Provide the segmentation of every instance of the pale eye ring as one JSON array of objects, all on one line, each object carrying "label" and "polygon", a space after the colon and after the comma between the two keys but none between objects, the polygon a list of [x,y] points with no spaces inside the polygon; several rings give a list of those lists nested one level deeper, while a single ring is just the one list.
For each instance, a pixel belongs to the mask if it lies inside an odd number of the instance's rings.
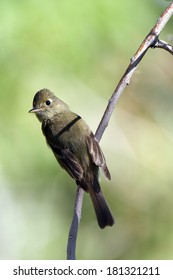
[{"label": "pale eye ring", "polygon": [[51,98],[50,100],[49,98],[48,100],[46,100],[45,104],[47,105],[45,106],[50,106],[52,102]]}]

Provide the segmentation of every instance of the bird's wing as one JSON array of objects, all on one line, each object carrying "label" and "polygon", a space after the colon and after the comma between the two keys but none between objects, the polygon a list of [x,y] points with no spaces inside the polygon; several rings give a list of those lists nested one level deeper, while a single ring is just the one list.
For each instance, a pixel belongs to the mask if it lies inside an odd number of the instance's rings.
[{"label": "bird's wing", "polygon": [[55,136],[54,134],[53,136],[52,130],[50,127],[51,122],[45,121],[42,125],[43,134],[45,135],[48,146],[49,145],[53,152],[60,165],[68,172],[70,176],[76,180],[78,180],[82,179],[83,175],[83,169],[78,160],[73,153],[69,149],[62,146],[59,141],[59,137],[62,133],[62,131]]},{"label": "bird's wing", "polygon": [[80,164],[78,160],[68,148],[66,149],[61,150],[60,154],[58,155],[58,159],[60,163],[70,175],[73,178],[78,181],[82,179],[83,175],[83,169]]},{"label": "bird's wing", "polygon": [[100,147],[93,134],[92,132],[90,135],[90,136],[87,137],[86,142],[89,154],[91,155],[92,160],[96,165],[100,167],[106,178],[111,179],[111,176],[106,164],[105,158],[103,153]]},{"label": "bird's wing", "polygon": [[49,142],[50,143],[48,143],[52,150],[56,158],[61,166],[62,167],[66,170],[73,179],[77,180],[81,180],[83,176],[83,170],[78,160],[68,148],[64,149],[60,149],[56,147],[56,146]]}]

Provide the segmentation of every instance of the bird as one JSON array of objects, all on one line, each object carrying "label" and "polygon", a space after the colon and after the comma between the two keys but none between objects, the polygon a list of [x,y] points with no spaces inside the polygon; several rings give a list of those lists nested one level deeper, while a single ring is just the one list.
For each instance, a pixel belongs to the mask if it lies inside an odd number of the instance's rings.
[{"label": "bird", "polygon": [[48,145],[51,149],[56,159],[61,167],[66,170],[69,175],[74,179],[77,185],[90,195],[95,212],[98,224],[101,229],[114,224],[114,219],[104,196],[101,189],[99,181],[99,170],[101,170],[107,179],[110,180],[111,176],[106,163],[104,155],[92,131],[83,119],[77,114],[70,110],[68,105],[58,98],[53,92],[46,88],[45,88],[38,91],[33,98],[33,107],[28,113],[35,113],[42,126],[42,131]]}]

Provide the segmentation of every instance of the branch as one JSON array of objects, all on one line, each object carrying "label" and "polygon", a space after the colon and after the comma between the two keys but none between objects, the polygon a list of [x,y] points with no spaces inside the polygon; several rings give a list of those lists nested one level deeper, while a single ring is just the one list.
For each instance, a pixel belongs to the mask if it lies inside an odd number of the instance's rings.
[{"label": "branch", "polygon": [[72,223],[70,229],[68,240],[67,251],[67,259],[70,260],[74,260],[76,259],[75,254],[76,243],[78,228],[80,222],[82,206],[83,200],[84,192],[82,188],[78,187],[77,189],[75,202],[74,213]]},{"label": "branch", "polygon": [[143,57],[149,48],[151,47],[153,48],[158,47],[159,42],[158,37],[160,33],[163,29],[173,14],[173,0],[171,3],[159,18],[154,26],[144,40],[131,60],[130,63],[122,77],[113,93],[111,98],[105,111],[101,121],[97,129],[95,137],[99,142],[105,130],[108,125],[109,121],[116,104],[125,88],[130,82],[130,80],[134,72],[138,66]]},{"label": "branch", "polygon": [[[159,40],[158,37],[160,33],[163,29],[173,14],[173,0],[171,3],[159,18],[154,26],[144,40],[138,49],[133,57],[130,61],[130,63],[114,91],[109,101],[101,121],[99,125],[95,134],[95,139],[99,142],[105,130],[108,125],[110,118],[117,103],[121,95],[125,88],[130,82],[131,77],[138,66],[143,57],[149,48],[162,48],[168,51],[172,54],[172,46],[171,46],[164,42]],[[78,227],[80,220],[80,215],[81,211],[84,192],[82,189],[78,188],[76,198],[74,215],[72,223],[69,234],[67,252],[67,259],[75,259],[75,252]],[[76,210],[79,211],[77,214]]]},{"label": "branch", "polygon": [[152,47],[155,48],[161,48],[167,51],[173,55],[173,46],[162,40],[159,40],[158,38],[158,40],[154,46]]}]

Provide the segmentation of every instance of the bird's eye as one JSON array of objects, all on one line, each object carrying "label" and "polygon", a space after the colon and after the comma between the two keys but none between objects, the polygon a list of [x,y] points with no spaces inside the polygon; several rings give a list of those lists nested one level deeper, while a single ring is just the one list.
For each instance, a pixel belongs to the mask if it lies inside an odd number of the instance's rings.
[{"label": "bird's eye", "polygon": [[52,101],[52,100],[49,99],[44,103],[48,106],[50,106]]}]

